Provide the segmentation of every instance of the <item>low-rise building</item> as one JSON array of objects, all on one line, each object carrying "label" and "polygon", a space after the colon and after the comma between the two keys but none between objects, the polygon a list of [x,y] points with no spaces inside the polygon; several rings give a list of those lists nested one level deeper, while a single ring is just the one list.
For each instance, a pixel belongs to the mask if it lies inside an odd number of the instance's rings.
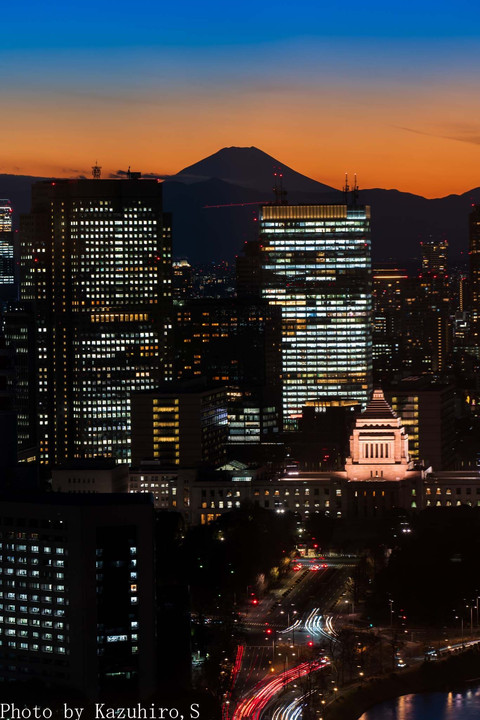
[{"label": "low-rise building", "polygon": [[129,479],[129,470],[127,464],[116,464],[113,459],[105,458],[94,458],[96,459],[77,460],[52,468],[52,488],[53,492],[72,493],[120,493],[127,492]]}]

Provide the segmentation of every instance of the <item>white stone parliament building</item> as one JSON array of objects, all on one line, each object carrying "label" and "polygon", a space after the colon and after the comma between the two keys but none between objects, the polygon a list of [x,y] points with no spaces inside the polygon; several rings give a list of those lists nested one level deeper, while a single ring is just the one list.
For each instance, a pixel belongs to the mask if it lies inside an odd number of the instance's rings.
[{"label": "white stone parliament building", "polygon": [[102,475],[102,488],[97,488],[90,476],[95,475],[91,467],[81,469],[75,465],[53,472],[52,489],[58,492],[113,492],[148,493],[153,495],[156,508],[180,512],[187,524],[205,524],[247,502],[281,513],[292,512],[303,520],[315,512],[333,517],[357,519],[378,517],[397,509],[416,512],[430,506],[452,507],[461,505],[480,506],[480,472],[473,470],[440,470],[414,462],[409,456],[409,439],[401,418],[392,410],[381,389],[376,389],[364,412],[358,416],[350,438],[350,454],[342,471],[303,472],[291,467],[275,475],[267,475],[263,468],[252,468],[235,460],[205,474],[196,467],[167,467],[158,462],[147,460],[134,468],[125,467],[120,488],[118,476],[112,474],[111,489],[107,489],[108,479]]},{"label": "white stone parliament building", "polygon": [[217,473],[202,481],[192,469],[165,471],[148,463],[130,473],[130,492],[150,492],[154,494],[157,507],[181,512],[188,524],[207,523],[247,501],[278,512],[294,512],[303,519],[316,512],[335,517],[360,518],[377,517],[397,508],[414,512],[430,506],[454,506],[461,505],[480,506],[480,473],[476,471],[437,471],[433,468],[417,465],[409,458],[408,437],[401,419],[386,401],[382,390],[376,389],[364,412],[358,417],[350,439],[350,454],[342,471],[308,472],[287,471],[273,478],[267,478],[260,473],[234,462],[220,468],[230,472]]}]

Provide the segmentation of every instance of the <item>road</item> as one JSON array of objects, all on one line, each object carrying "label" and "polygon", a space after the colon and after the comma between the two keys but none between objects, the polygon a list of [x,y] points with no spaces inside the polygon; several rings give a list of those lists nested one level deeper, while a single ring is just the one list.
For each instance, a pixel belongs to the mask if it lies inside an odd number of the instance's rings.
[{"label": "road", "polygon": [[[336,640],[335,617],[331,611],[342,593],[352,565],[352,560],[332,566],[327,562],[309,559],[297,562],[282,583],[281,587],[247,608],[241,617],[246,633],[246,644],[238,651],[233,675],[234,679],[224,707],[224,720],[261,720],[268,707],[268,717],[273,711],[277,695],[296,679],[321,670],[328,665],[322,646]],[[284,708],[275,720],[298,720],[304,700],[298,700],[305,691],[296,686],[288,694],[288,713]]]}]

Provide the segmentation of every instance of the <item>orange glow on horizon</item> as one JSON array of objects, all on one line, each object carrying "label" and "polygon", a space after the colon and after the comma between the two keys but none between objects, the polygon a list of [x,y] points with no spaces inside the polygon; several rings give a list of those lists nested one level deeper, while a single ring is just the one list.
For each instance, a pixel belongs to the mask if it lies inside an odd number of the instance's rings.
[{"label": "orange glow on horizon", "polygon": [[[388,96],[379,92],[324,90],[323,94],[311,95],[302,90],[293,94],[277,88],[269,93],[248,89],[237,93],[223,89],[215,93],[187,97],[178,92],[159,100],[144,95],[134,99],[120,98],[115,102],[96,98],[66,97],[59,110],[55,105],[60,100],[57,96],[37,98],[34,108],[28,98],[11,97],[9,111],[3,118],[3,135],[8,138],[2,157],[1,173],[69,177],[85,174],[88,178],[96,159],[103,169],[103,177],[129,167],[144,173],[173,174],[226,146],[256,146],[300,173],[338,188],[343,184],[344,173],[357,173],[360,188],[392,188],[429,197],[465,192],[478,186],[479,137],[463,123],[462,107],[453,89],[448,93],[434,88],[422,94],[403,87]],[[478,115],[480,99],[469,94],[469,115]]]}]

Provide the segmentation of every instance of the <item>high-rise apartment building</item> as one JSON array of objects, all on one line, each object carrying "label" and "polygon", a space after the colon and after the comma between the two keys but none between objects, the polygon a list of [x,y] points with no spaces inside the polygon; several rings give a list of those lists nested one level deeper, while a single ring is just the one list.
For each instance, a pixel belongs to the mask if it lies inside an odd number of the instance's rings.
[{"label": "high-rise apartment building", "polygon": [[260,211],[260,247],[262,255],[262,295],[269,303],[280,306],[282,311],[282,380],[284,428],[296,427],[304,405],[317,398],[340,397],[366,404],[370,396],[372,367],[371,312],[370,207],[342,204],[320,205],[263,205]]},{"label": "high-rise apartment building", "polygon": [[45,463],[58,463],[75,458],[87,458],[102,455],[129,462],[130,456],[130,395],[133,391],[153,389],[158,382],[171,379],[172,369],[167,342],[170,330],[171,274],[171,225],[169,216],[162,212],[162,185],[154,180],[142,180],[133,175],[127,180],[63,180],[37,182],[32,188],[32,211],[21,218],[21,300],[33,303],[37,358],[37,396],[34,410],[38,417],[39,459]]}]

